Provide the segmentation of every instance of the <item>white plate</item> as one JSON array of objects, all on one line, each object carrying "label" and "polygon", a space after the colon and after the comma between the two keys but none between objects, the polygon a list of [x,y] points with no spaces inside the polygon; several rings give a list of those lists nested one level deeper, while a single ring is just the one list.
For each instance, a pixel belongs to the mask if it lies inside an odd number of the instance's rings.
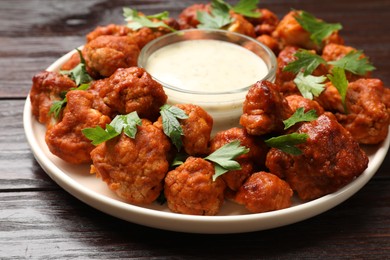
[{"label": "white plate", "polygon": [[[89,166],[76,166],[68,164],[50,153],[45,142],[45,127],[36,121],[31,112],[31,106],[29,96],[25,102],[23,122],[27,140],[37,161],[48,175],[65,190],[80,200],[93,207],[108,214],[127,221],[151,227],[174,231],[197,233],[234,233],[264,230],[286,225],[307,219],[326,211],[341,203],[353,195],[369,181],[378,169],[386,156],[390,141],[390,134],[381,145],[363,147],[369,157],[369,164],[367,169],[356,179],[348,185],[336,192],[306,203],[302,203],[296,198],[291,208],[270,212],[254,214],[249,214],[243,207],[230,202],[225,203],[218,216],[197,216],[178,214],[170,212],[165,205],[154,204],[146,207],[135,206],[125,203],[109,190],[104,182],[89,173]],[[56,71],[74,52],[74,50],[59,59],[48,68],[49,71]]]}]

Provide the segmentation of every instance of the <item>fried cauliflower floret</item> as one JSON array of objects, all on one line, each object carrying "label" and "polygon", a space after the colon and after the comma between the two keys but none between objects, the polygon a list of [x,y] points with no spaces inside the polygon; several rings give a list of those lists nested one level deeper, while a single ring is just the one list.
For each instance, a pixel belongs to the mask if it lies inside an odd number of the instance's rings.
[{"label": "fried cauliflower floret", "polygon": [[241,155],[235,159],[241,166],[241,170],[232,170],[225,173],[219,178],[223,179],[229,189],[233,191],[237,191],[248,177],[255,171],[255,169],[263,167],[265,164],[265,160],[268,149],[263,141],[255,137],[248,134],[241,128],[235,127],[222,131],[218,132],[213,138],[210,143],[210,153],[214,152],[223,146],[236,140],[240,141],[240,145],[245,147],[249,149],[248,153]]},{"label": "fried cauliflower floret", "polygon": [[237,193],[235,199],[237,203],[242,204],[252,213],[258,213],[271,211],[286,208],[291,206],[291,199],[293,192],[288,183],[282,180],[278,177],[270,173],[262,171],[263,172],[257,172],[251,175],[247,180],[240,188]]},{"label": "fried cauliflower floret", "polygon": [[255,29],[255,32],[257,36],[264,35],[271,35],[276,28],[279,22],[279,19],[276,14],[271,11],[268,9],[263,8],[259,8],[254,11],[260,13],[260,16],[256,18],[247,18],[253,25]]},{"label": "fried cauliflower floret", "polygon": [[213,123],[213,118],[202,108],[196,105],[190,104],[178,104],[176,106],[183,110],[188,116],[188,118],[180,120],[184,135],[182,138],[184,150],[185,150],[187,154],[194,156],[195,155],[204,155],[208,153],[208,146],[212,129]]},{"label": "fried cauliflower floret", "polygon": [[310,110],[315,110],[318,116],[324,113],[325,112],[324,110],[317,101],[308,99],[300,95],[289,95],[291,96],[287,96],[286,99],[292,111],[296,111],[299,108],[303,107],[305,113],[309,111]]},{"label": "fried cauliflower floret", "polygon": [[[290,46],[288,45],[297,46],[306,49],[310,49],[321,50],[323,46],[317,46],[310,38],[310,33],[305,30],[298,22],[294,17],[298,16],[300,11],[294,10],[285,15],[279,23],[272,35],[276,38],[279,39],[283,46]],[[330,43],[338,43],[343,44],[343,39],[339,36],[337,32],[334,33],[324,40],[323,39],[322,45]]]},{"label": "fried cauliflower floret", "polygon": [[217,178],[214,182],[212,178],[214,174],[214,167],[212,163],[201,158],[189,157],[183,164],[168,173],[165,179],[164,191],[168,207],[172,211],[178,213],[196,215],[216,215],[218,212],[224,201],[224,194],[225,184],[221,178]]},{"label": "fried cauliflower floret", "polygon": [[347,113],[345,113],[341,100],[341,97],[336,88],[330,83],[327,84],[325,89],[318,98],[318,101],[326,110],[333,111],[339,123],[345,127],[351,134],[356,141],[363,144],[376,144],[382,141],[387,137],[390,120],[389,107],[389,96],[385,94],[386,92],[382,81],[378,79],[360,79],[348,84],[346,99]]},{"label": "fried cauliflower floret", "polygon": [[106,124],[110,123],[111,119],[97,110],[92,108],[94,96],[86,91],[78,90],[73,90],[68,92],[66,96],[67,100],[67,105],[63,112],[63,117],[61,121],[47,130],[45,138],[47,144],[50,152],[69,163],[76,164],[89,163],[91,160],[90,153],[94,148],[90,141],[83,135],[82,130],[85,128],[89,128],[99,126],[105,128]]},{"label": "fried cauliflower floret", "polygon": [[287,102],[280,92],[278,86],[268,81],[259,81],[250,88],[246,96],[246,98],[243,104],[243,113],[240,119],[240,123],[250,135],[261,135],[273,132],[279,132],[284,129],[283,121],[291,116],[292,112]]},{"label": "fried cauliflower floret", "polygon": [[159,115],[159,110],[162,105],[166,103],[167,97],[163,89],[162,85],[155,81],[143,68],[131,67],[132,68],[119,69],[110,77],[105,81],[105,85],[100,89],[99,94],[103,99],[105,104],[118,114],[127,114],[136,110],[140,118],[145,118],[155,122]]},{"label": "fried cauliflower floret", "polygon": [[272,173],[280,177],[284,178],[297,193],[300,198],[305,201],[312,200],[336,191],[344,186],[360,175],[367,168],[368,162],[368,158],[357,142],[352,137],[348,131],[339,124],[333,114],[326,112],[314,121],[303,123],[297,130],[298,133],[304,133],[308,135],[307,141],[296,146],[302,151],[302,155],[294,155],[288,154],[276,148],[272,148],[267,155],[266,165]]},{"label": "fried cauliflower floret", "polygon": [[[179,108],[184,111],[188,118],[184,119],[179,119],[180,125],[183,131],[181,138],[184,150],[188,155],[193,156],[207,155],[209,152],[209,143],[212,129],[213,125],[213,118],[201,107],[197,105],[191,104],[176,104],[175,106]],[[163,129],[162,120],[161,115],[154,124],[161,129]]]},{"label": "fried cauliflower floret", "polygon": [[136,42],[130,36],[123,36],[105,35],[96,38],[85,45],[83,51],[83,56],[85,60],[88,72],[95,78],[100,76],[103,77],[109,77],[119,68],[126,68],[136,66],[140,50]]},{"label": "fried cauliflower floret", "polygon": [[163,180],[168,170],[169,164],[167,160],[167,154],[170,148],[170,144],[167,138],[161,130],[152,125],[150,121],[143,119],[141,126],[137,126],[137,132],[135,138],[133,139],[123,134],[113,139],[107,141],[97,146],[91,153],[93,164],[90,171],[95,174],[100,178],[108,185],[109,189],[116,193],[119,197],[132,204],[149,204],[156,200],[163,188]]},{"label": "fried cauliflower floret", "polygon": [[124,25],[110,24],[109,25],[96,27],[94,30],[86,35],[86,41],[87,43],[101,36],[113,35],[114,36],[128,36],[132,31],[130,28]]},{"label": "fried cauliflower floret", "polygon": [[73,88],[76,88],[76,84],[68,77],[55,72],[44,71],[35,75],[32,79],[32,85],[30,93],[30,98],[32,109],[32,113],[40,123],[45,124],[51,124],[51,117],[49,114],[50,109],[54,101],[62,100],[64,98],[60,95],[65,92]]},{"label": "fried cauliflower floret", "polygon": [[264,34],[257,37],[256,36],[256,40],[262,43],[272,50],[275,54],[278,54],[280,52],[279,45],[278,41],[270,35]]},{"label": "fried cauliflower floret", "polygon": [[253,25],[247,20],[242,15],[234,13],[235,12],[230,12],[230,15],[233,20],[225,29],[231,32],[234,32],[242,34],[255,38],[256,36],[255,29]]}]

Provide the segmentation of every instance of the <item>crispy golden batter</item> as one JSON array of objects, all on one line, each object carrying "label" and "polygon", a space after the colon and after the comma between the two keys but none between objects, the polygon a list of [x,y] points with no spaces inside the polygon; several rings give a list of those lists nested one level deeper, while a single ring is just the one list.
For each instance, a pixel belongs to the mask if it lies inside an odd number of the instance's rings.
[{"label": "crispy golden batter", "polygon": [[259,81],[248,90],[243,106],[243,114],[240,118],[240,123],[250,135],[262,135],[273,132],[279,132],[284,129],[283,121],[291,116],[292,112],[285,98],[280,94],[278,86],[268,81]]},{"label": "crispy golden batter", "polygon": [[252,174],[237,192],[235,199],[237,203],[242,204],[252,213],[258,213],[271,211],[286,208],[291,205],[291,199],[293,192],[288,183],[282,180],[278,177],[270,173],[264,172],[263,171]]},{"label": "crispy golden batter", "polygon": [[42,71],[34,76],[32,80],[32,85],[30,93],[30,98],[32,109],[32,113],[40,123],[47,124],[51,124],[51,118],[49,114],[50,108],[54,101],[62,100],[61,94],[71,89],[76,87],[76,84],[68,77],[55,72]]},{"label": "crispy golden batter", "polygon": [[168,206],[171,211],[184,214],[199,215],[216,215],[223,203],[224,199],[224,194],[225,184],[221,178],[217,178],[214,182],[212,178],[214,174],[214,167],[212,163],[201,158],[189,157],[183,164],[168,173],[165,179],[164,193],[167,200]]},{"label": "crispy golden batter", "polygon": [[333,114],[326,112],[315,121],[303,123],[297,130],[298,133],[305,133],[309,136],[306,142],[296,146],[302,151],[302,155],[294,155],[288,154],[276,148],[272,148],[267,155],[266,165],[272,173],[286,180],[302,200],[312,200],[336,191],[350,182],[361,174],[366,168],[368,164],[368,158],[357,142],[352,137],[349,132],[342,127],[337,121]]},{"label": "crispy golden batter", "polygon": [[210,153],[215,151],[224,145],[236,140],[240,140],[240,145],[244,146],[250,149],[249,152],[238,157],[234,159],[239,162],[242,169],[238,170],[230,171],[222,175],[221,177],[225,182],[228,188],[233,191],[237,191],[248,177],[253,173],[255,169],[262,168],[265,164],[265,160],[268,149],[264,142],[260,139],[250,135],[245,132],[242,128],[235,127],[230,129],[219,132],[213,138],[210,143]]},{"label": "crispy golden batter", "polygon": [[152,121],[156,120],[159,115],[159,109],[166,102],[167,98],[162,86],[151,77],[143,68],[131,67],[132,68],[119,69],[109,78],[105,82],[104,86],[99,91],[99,96],[103,98],[105,104],[118,114],[127,114],[136,110],[139,116],[139,117],[148,119]]},{"label": "crispy golden batter", "polygon": [[105,142],[97,146],[91,153],[93,164],[91,172],[96,174],[100,179],[107,183],[108,187],[113,191],[121,198],[132,204],[149,204],[156,200],[163,188],[163,180],[167,172],[169,166],[166,155],[170,148],[170,144],[167,138],[161,130],[152,125],[150,121],[146,120],[142,120],[142,125],[137,127],[138,130],[134,140],[122,133],[120,136]]},{"label": "crispy golden batter", "polygon": [[389,124],[390,124],[389,103],[389,97],[386,93],[385,88],[382,81],[378,79],[360,79],[348,84],[346,103],[348,112],[344,114],[344,109],[341,101],[341,97],[336,88],[330,83],[327,84],[324,92],[318,97],[318,101],[326,110],[334,112],[338,121],[350,132],[354,139],[363,144],[376,144],[382,141],[387,137]]},{"label": "crispy golden batter", "polygon": [[90,153],[94,148],[90,141],[82,134],[82,129],[97,126],[104,128],[106,124],[110,123],[111,119],[97,110],[92,108],[94,96],[86,91],[78,90],[73,90],[68,92],[66,96],[67,100],[67,104],[63,114],[62,120],[47,130],[45,138],[47,144],[50,150],[53,154],[70,163],[75,164],[89,163],[91,160]]},{"label": "crispy golden batter", "polygon": [[130,36],[120,36],[107,35],[103,36],[100,36],[89,42],[84,47],[83,52],[83,56],[85,60],[88,72],[95,77],[109,77],[119,68],[126,68],[136,66],[140,50],[136,42]]},{"label": "crispy golden batter", "polygon": [[291,96],[287,96],[286,99],[292,111],[296,111],[297,109],[302,107],[304,108],[304,112],[307,112],[314,109],[316,111],[317,115],[320,115],[324,113],[325,112],[323,108],[319,105],[319,103],[314,100],[311,100],[304,97],[300,95],[289,95]]}]

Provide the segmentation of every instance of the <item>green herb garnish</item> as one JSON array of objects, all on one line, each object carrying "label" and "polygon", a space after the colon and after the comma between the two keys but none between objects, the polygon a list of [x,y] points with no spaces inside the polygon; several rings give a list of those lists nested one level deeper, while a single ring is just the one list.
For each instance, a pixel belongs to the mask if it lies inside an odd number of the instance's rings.
[{"label": "green herb garnish", "polygon": [[261,16],[261,13],[255,11],[259,0],[240,0],[237,4],[233,6],[229,4],[222,0],[212,0],[211,5],[211,9],[210,13],[203,11],[204,12],[198,11],[197,14],[197,20],[201,23],[196,27],[201,28],[219,29],[233,22],[235,20],[230,16],[230,11],[233,11],[238,14],[248,17],[256,18]]},{"label": "green herb garnish", "polygon": [[307,113],[304,112],[304,108],[303,107],[299,107],[291,117],[283,121],[283,122],[285,126],[284,130],[288,129],[289,128],[297,123],[302,122],[308,122],[314,120],[316,120],[318,117],[316,110],[313,109],[308,111]]},{"label": "green herb garnish", "polygon": [[91,82],[93,79],[88,73],[86,69],[86,63],[84,58],[82,55],[81,51],[78,49],[76,49],[79,54],[80,58],[80,62],[76,67],[71,70],[65,71],[60,71],[60,73],[64,75],[68,75],[72,80],[74,80],[77,86]]},{"label": "green herb garnish", "polygon": [[265,143],[270,147],[276,148],[284,152],[294,155],[298,155],[302,154],[302,151],[294,145],[304,143],[307,141],[308,135],[304,133],[300,134],[301,133],[290,133],[292,134],[288,134],[275,137],[265,140]]},{"label": "green herb garnish", "polygon": [[299,72],[295,79],[294,78],[294,82],[302,95],[304,97],[308,99],[313,99],[313,96],[319,96],[322,92],[324,89],[324,85],[325,87],[324,81],[326,80],[326,76],[315,76],[309,75],[305,76],[303,72]]},{"label": "green herb garnish", "polygon": [[[124,7],[123,10],[123,15],[128,23],[127,26],[131,29],[136,31],[143,27],[154,28],[163,27],[168,29],[172,31],[176,31],[175,29],[169,26],[162,21],[164,19],[169,18],[169,14],[167,11],[160,13],[152,15],[144,16],[146,15],[140,15],[138,11],[134,9],[126,7]],[[152,19],[156,19],[160,21],[155,21]]]},{"label": "green herb garnish", "polygon": [[[67,100],[66,96],[67,92],[63,92],[60,96],[64,98],[63,99],[54,101],[53,102],[49,110],[49,115],[52,114],[56,118],[58,118],[61,111],[65,106],[67,102]],[[87,83],[85,84],[81,84],[79,87],[75,88],[70,89],[72,90],[85,90],[89,88],[90,84],[91,83]]]},{"label": "green herb garnish", "polygon": [[230,6],[223,1],[221,0],[213,0],[211,4],[211,13],[206,12],[197,11],[197,20],[201,23],[196,27],[201,28],[219,29],[231,23],[233,20],[229,13],[230,9]]},{"label": "green herb garnish", "polygon": [[232,10],[236,13],[240,14],[246,17],[257,18],[261,16],[261,13],[255,11],[259,2],[259,0],[240,0],[237,4],[231,7],[231,11]]},{"label": "green herb garnish", "polygon": [[121,134],[122,132],[129,137],[134,139],[137,132],[137,125],[141,125],[142,123],[141,119],[138,116],[137,112],[134,111],[126,115],[118,115],[113,119],[111,123],[106,125],[106,130],[99,126],[92,128],[88,128],[82,129],[82,132],[87,139],[91,140],[93,145],[97,145],[104,142],[109,140]]},{"label": "green herb garnish", "polygon": [[160,113],[162,117],[163,130],[165,134],[166,135],[170,138],[172,142],[176,147],[179,152],[183,144],[182,143],[181,136],[184,135],[183,130],[178,119],[187,119],[188,117],[184,111],[177,107],[166,104],[160,108]]},{"label": "green herb garnish", "polygon": [[296,21],[301,25],[303,29],[310,33],[310,39],[317,45],[321,45],[322,41],[328,37],[334,32],[342,29],[342,25],[339,23],[327,23],[320,20],[311,14],[305,11],[298,11],[298,13],[295,17]]},{"label": "green herb garnish", "polygon": [[288,71],[292,72],[296,74],[300,72],[303,72],[305,77],[306,75],[312,74],[315,69],[321,64],[326,64],[326,61],[320,56],[307,50],[301,49],[294,54],[294,55],[298,59],[289,63],[284,67],[283,71]]},{"label": "green herb garnish", "polygon": [[363,52],[361,51],[351,51],[348,53],[342,58],[338,60],[327,62],[330,64],[344,69],[351,72],[352,73],[358,75],[365,75],[367,72],[375,70],[375,67],[371,64],[367,58],[366,56],[362,58]]},{"label": "green herb garnish", "polygon": [[248,153],[249,149],[244,146],[241,146],[239,141],[236,140],[226,144],[218,149],[208,156],[203,159],[208,160],[214,163],[215,172],[213,176],[213,181],[215,181],[217,177],[231,170],[240,170],[241,168],[240,164],[236,161],[234,159],[239,156]]},{"label": "green herb garnish", "polygon": [[333,85],[338,91],[341,96],[341,98],[345,114],[346,113],[348,113],[346,103],[345,101],[349,82],[348,81],[346,77],[345,71],[343,68],[339,67],[334,67],[332,70],[332,74],[328,74],[327,76]]}]

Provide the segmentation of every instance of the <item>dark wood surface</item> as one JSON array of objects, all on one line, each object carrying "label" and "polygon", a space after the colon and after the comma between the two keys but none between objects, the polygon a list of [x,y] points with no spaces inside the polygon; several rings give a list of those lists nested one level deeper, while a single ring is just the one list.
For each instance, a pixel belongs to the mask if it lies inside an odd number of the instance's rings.
[{"label": "dark wood surface", "polygon": [[[270,230],[249,233],[228,235],[208,235],[179,233],[154,229],[126,222],[97,211],[68,194],[49,178],[35,160],[26,141],[22,120],[24,102],[30,88],[32,75],[47,67],[58,57],[84,43],[84,35],[99,25],[111,23],[123,23],[122,6],[130,6],[149,14],[168,9],[174,17],[185,7],[198,1],[185,1],[65,0],[0,0],[0,259],[38,258],[43,259],[107,259],[111,258],[164,259],[306,259],[390,259],[390,164],[388,155],[374,178],[356,194],[342,204],[327,212],[302,222]],[[277,13],[280,18],[292,8],[306,10],[329,22],[341,22],[344,27],[342,34],[347,44],[364,50],[378,69],[373,74],[390,86],[390,0],[330,0],[326,1],[262,0],[260,5]]]}]

